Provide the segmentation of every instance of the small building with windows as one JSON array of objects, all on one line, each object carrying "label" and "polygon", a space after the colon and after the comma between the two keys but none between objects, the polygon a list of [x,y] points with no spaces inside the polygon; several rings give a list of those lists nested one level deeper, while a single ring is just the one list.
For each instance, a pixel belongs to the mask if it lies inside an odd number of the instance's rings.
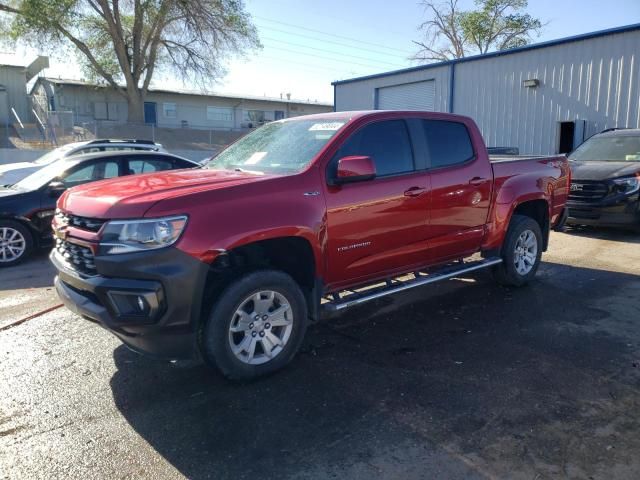
[{"label": "small building with windows", "polygon": [[569,152],[590,136],[608,128],[640,128],[640,24],[635,24],[517,48],[334,82],[334,100],[336,111],[380,109],[385,110],[421,110],[461,114],[473,118],[480,127],[488,147],[517,147],[522,154],[549,154]]},{"label": "small building with windows", "polygon": [[[192,128],[234,130],[258,126],[265,122],[309,114],[333,111],[332,104],[307,100],[208,93],[188,90],[173,90],[157,88],[149,88],[144,106],[144,123],[163,127]],[[99,85],[79,80],[59,79],[48,77],[41,77],[36,82],[31,91],[33,103],[45,111],[72,111],[75,124],[97,122],[127,123],[128,107],[124,98],[110,86]]]}]

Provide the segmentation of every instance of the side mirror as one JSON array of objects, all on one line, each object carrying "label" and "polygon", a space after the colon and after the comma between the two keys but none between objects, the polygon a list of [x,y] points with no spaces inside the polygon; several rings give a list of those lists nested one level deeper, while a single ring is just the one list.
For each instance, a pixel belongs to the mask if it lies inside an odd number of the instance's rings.
[{"label": "side mirror", "polygon": [[339,159],[337,167],[336,176],[334,180],[334,184],[340,184],[370,180],[376,177],[376,169],[375,164],[372,158],[368,156],[349,156]]},{"label": "side mirror", "polygon": [[55,198],[60,196],[66,189],[66,187],[64,183],[60,181],[56,180],[54,180],[48,184],[48,191],[50,196]]}]

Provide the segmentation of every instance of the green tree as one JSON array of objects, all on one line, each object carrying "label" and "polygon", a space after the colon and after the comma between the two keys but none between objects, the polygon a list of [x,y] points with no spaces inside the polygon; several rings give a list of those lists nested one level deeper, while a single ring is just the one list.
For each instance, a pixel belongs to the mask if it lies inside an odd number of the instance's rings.
[{"label": "green tree", "polygon": [[100,79],[112,87],[127,100],[128,108],[128,121],[142,123],[144,99],[155,72],[173,72],[184,80],[189,79],[204,87],[224,73],[223,62],[229,55],[260,47],[256,29],[241,0],[0,0],[0,12],[4,12],[4,20],[8,27],[4,33],[7,39],[47,50],[72,48],[76,51],[83,69],[92,79]]},{"label": "green tree", "polygon": [[414,60],[428,62],[449,60],[475,54],[483,54],[493,50],[504,50],[528,44],[534,35],[538,35],[543,25],[541,21],[524,12],[528,5],[527,0],[475,0],[475,9],[466,11],[460,8],[457,0],[450,0],[446,3],[435,3],[429,0],[424,0],[422,3],[429,18],[420,25],[419,29],[423,35],[423,40],[413,42],[421,49],[413,56]]}]

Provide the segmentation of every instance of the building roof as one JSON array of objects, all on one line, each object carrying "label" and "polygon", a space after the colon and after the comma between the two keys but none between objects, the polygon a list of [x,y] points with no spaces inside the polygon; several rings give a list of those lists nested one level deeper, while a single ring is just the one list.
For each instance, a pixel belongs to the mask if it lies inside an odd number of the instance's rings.
[{"label": "building roof", "polygon": [[[331,107],[334,104],[325,102],[315,102],[292,98],[290,101],[285,98],[246,95],[193,90],[181,89],[167,89],[150,87],[148,90],[149,93],[163,93],[202,96],[261,101],[285,103],[290,103],[302,105],[315,105]],[[111,88],[110,86],[88,82],[83,80],[54,78],[50,77],[41,77],[41,79],[56,85],[66,85],[83,86],[97,88]]]},{"label": "building roof", "polygon": [[526,51],[555,46],[605,36],[632,31],[640,30],[640,23],[602,30],[594,32],[567,37],[505,50],[455,59],[451,60],[412,67],[365,76],[348,79],[332,82],[332,86],[377,78],[418,71],[450,65],[489,58],[509,55]]}]

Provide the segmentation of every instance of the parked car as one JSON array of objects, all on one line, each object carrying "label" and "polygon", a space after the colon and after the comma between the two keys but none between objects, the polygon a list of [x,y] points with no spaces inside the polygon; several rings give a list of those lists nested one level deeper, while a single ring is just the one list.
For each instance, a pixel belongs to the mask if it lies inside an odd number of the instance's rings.
[{"label": "parked car", "polygon": [[98,139],[94,140],[70,143],[57,148],[45,154],[33,162],[20,162],[0,165],[0,185],[10,185],[16,183],[32,173],[49,164],[73,155],[110,151],[133,150],[156,151],[165,151],[161,144],[146,140],[126,139],[122,140],[114,139]]},{"label": "parked car", "polygon": [[571,184],[568,202],[568,223],[576,225],[589,225],[623,227],[640,230],[640,129],[612,129],[596,135],[587,140],[573,152],[569,156],[573,179]]},{"label": "parked car", "polygon": [[35,248],[51,246],[53,242],[51,232],[51,222],[55,209],[56,200],[68,188],[103,179],[140,173],[197,167],[199,164],[183,158],[160,152],[149,152],[119,151],[77,155],[49,164],[15,184],[8,187],[0,187],[0,267],[14,265],[26,259]]},{"label": "parked car", "polygon": [[[550,228],[560,225],[571,177],[566,156],[489,159],[481,134],[471,118],[442,113],[371,111],[313,115],[269,123],[229,146],[202,170],[167,172],[106,181],[73,189],[61,196],[53,223],[57,244],[50,257],[58,272],[55,282],[57,292],[68,308],[110,330],[135,351],[175,358],[202,356],[232,379],[248,379],[271,373],[287,364],[299,349],[309,320],[317,320],[322,310],[339,310],[402,290],[483,268],[492,268],[497,279],[506,285],[524,285],[536,274],[542,253],[547,247]],[[462,262],[478,252],[485,258]]]}]

